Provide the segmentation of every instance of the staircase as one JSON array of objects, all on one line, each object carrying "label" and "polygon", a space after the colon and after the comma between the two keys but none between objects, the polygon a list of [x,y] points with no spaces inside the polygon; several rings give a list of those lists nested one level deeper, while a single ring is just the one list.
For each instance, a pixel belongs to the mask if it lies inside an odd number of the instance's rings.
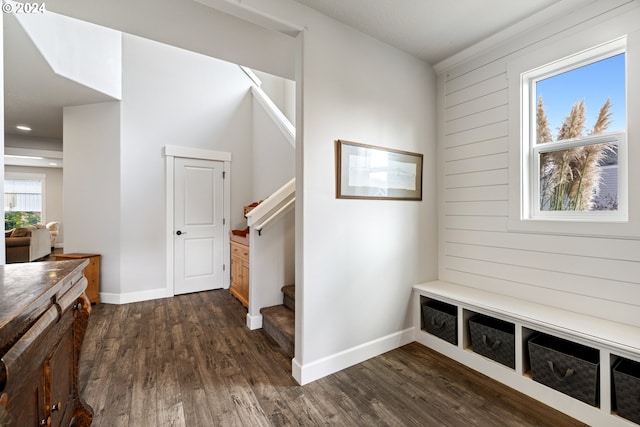
[{"label": "staircase", "polygon": [[294,358],[295,328],[295,285],[282,286],[283,300],[283,304],[269,307],[265,307],[260,310],[262,317],[262,327],[264,331],[274,342],[280,346],[282,352],[290,358]]}]

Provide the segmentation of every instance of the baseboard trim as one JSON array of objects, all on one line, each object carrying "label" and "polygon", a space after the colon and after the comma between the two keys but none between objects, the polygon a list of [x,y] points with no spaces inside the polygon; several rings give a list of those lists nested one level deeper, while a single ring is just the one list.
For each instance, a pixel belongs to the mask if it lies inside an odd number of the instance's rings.
[{"label": "baseboard trim", "polygon": [[414,327],[406,329],[360,345],[326,357],[316,361],[302,365],[295,357],[292,361],[292,374],[294,378],[300,385],[304,385],[379,355],[415,341]]},{"label": "baseboard trim", "polygon": [[250,314],[247,314],[246,319],[246,324],[247,326],[250,330],[254,330],[262,328],[262,322],[263,320],[262,315],[251,316]]},{"label": "baseboard trim", "polygon": [[165,288],[160,288],[151,290],[127,293],[123,294],[119,294],[100,292],[100,301],[103,303],[112,304],[116,304],[118,305],[164,298],[168,296]]}]

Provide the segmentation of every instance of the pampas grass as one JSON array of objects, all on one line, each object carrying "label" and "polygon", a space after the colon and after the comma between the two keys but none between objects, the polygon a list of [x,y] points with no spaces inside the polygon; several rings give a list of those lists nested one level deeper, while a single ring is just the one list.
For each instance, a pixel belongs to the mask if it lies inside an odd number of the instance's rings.
[{"label": "pampas grass", "polygon": [[[594,208],[594,199],[598,192],[602,173],[600,164],[613,149],[612,144],[602,143],[541,154],[541,166],[540,210],[573,210],[588,211]],[[557,141],[582,137],[585,131],[586,111],[584,99],[575,103],[564,120],[557,136]],[[547,143],[553,141],[545,111],[542,96],[537,102],[537,143]],[[601,108],[593,129],[588,132],[589,136],[604,133],[611,121],[611,103],[608,98]]]},{"label": "pampas grass", "polygon": [[537,126],[537,144],[549,142],[553,140],[548,120],[545,111],[542,97],[539,97],[537,104],[537,112],[536,116]]}]

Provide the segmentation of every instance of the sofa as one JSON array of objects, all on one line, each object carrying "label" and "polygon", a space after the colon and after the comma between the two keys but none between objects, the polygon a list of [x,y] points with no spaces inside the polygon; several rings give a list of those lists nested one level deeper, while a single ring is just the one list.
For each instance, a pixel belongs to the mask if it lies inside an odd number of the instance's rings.
[{"label": "sofa", "polygon": [[36,224],[5,231],[6,263],[30,262],[47,256],[51,254],[51,234],[47,228],[41,224]]}]

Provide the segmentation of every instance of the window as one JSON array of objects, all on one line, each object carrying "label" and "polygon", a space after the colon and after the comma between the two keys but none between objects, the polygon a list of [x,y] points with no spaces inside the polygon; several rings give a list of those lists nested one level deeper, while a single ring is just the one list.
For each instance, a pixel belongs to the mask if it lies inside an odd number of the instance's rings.
[{"label": "window", "polygon": [[626,218],[626,177],[619,168],[619,157],[626,153],[626,139],[625,60],[624,45],[619,42],[613,42],[548,64],[523,74],[523,109],[527,111],[528,132],[523,134],[530,166],[529,209],[525,216],[542,219],[582,219],[616,221]]},{"label": "window", "polygon": [[43,204],[44,184],[45,180],[44,175],[28,174],[6,174],[4,184],[5,231],[26,225],[32,224],[41,223],[43,219]]},{"label": "window", "polygon": [[526,53],[508,64],[509,100],[509,230],[543,233],[640,237],[640,223],[632,213],[640,208],[640,200],[630,188],[640,177],[630,165],[640,160],[635,151],[628,151],[628,135],[636,135],[637,125],[625,117],[633,117],[637,102],[628,97],[628,85],[636,84],[638,61],[628,53],[636,40],[626,36],[604,43],[598,43],[597,34],[583,33],[559,43]]}]

